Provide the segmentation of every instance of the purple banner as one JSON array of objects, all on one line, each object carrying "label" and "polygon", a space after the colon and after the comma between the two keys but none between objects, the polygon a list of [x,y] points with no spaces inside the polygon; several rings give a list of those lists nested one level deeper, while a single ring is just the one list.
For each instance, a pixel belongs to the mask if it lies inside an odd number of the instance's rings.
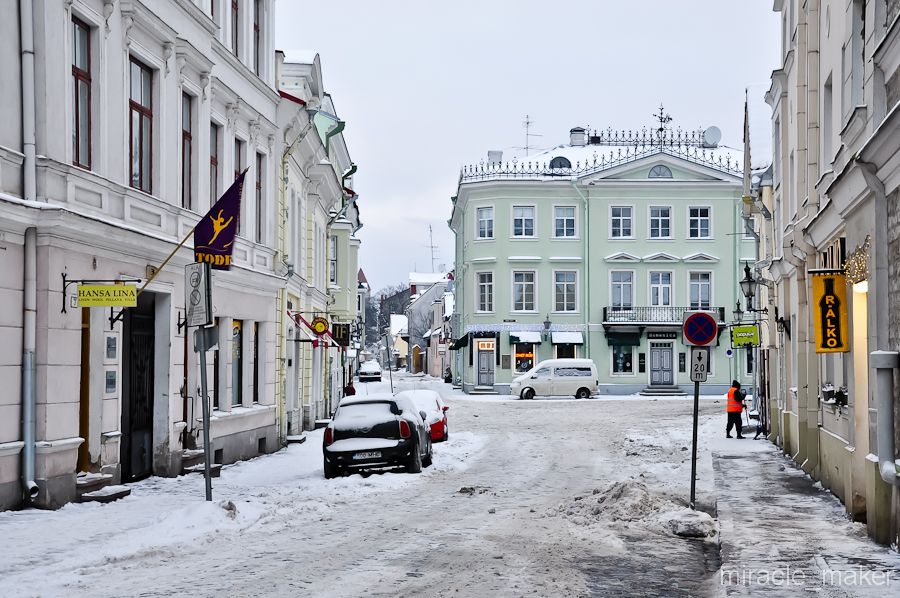
[{"label": "purple banner", "polygon": [[240,174],[235,181],[197,225],[194,231],[194,250],[196,262],[210,262],[212,269],[230,270],[234,242],[238,228],[242,191],[246,172]]}]

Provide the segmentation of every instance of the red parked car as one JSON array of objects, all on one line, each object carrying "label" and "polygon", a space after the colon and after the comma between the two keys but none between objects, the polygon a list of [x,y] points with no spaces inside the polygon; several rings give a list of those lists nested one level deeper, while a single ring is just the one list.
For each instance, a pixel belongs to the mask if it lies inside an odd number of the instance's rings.
[{"label": "red parked car", "polygon": [[410,390],[397,393],[397,396],[405,396],[411,399],[419,410],[426,412],[427,417],[425,422],[430,428],[432,441],[436,442],[445,441],[449,438],[449,429],[447,415],[449,407],[444,404],[440,396],[437,392],[429,390]]}]

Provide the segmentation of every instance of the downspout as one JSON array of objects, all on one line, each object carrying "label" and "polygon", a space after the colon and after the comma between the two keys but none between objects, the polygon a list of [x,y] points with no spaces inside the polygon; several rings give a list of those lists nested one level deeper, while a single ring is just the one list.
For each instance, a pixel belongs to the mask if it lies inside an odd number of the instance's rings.
[{"label": "downspout", "polygon": [[893,414],[894,410],[893,400],[894,394],[894,386],[893,381],[894,369],[900,368],[900,353],[893,351],[879,351],[870,352],[870,367],[876,371],[877,438],[879,469],[882,478],[885,482],[894,486],[900,486],[900,460],[896,459],[895,445],[894,441],[895,435]]},{"label": "downspout", "polygon": [[[34,358],[36,343],[36,227],[29,227],[25,233],[23,312],[23,436],[22,484],[24,496],[29,504],[38,497],[39,489],[35,482],[35,401]],[[27,201],[36,201],[35,122],[35,89],[33,11],[33,0],[20,0],[20,23],[23,113],[24,187],[23,197]]]},{"label": "downspout", "polygon": [[29,227],[25,233],[25,254],[24,267],[25,271],[24,290],[24,316],[23,339],[24,350],[23,361],[23,439],[24,443],[22,481],[24,495],[29,503],[37,498],[39,490],[35,482],[35,401],[34,358],[36,342],[36,227]]},{"label": "downspout", "polygon": [[583,308],[584,312],[585,328],[585,358],[590,359],[590,307],[589,300],[590,294],[589,241],[590,237],[588,233],[589,219],[589,204],[588,200],[581,192],[577,185],[577,179],[573,179],[572,182],[573,187],[584,202],[585,206],[583,223],[584,239],[583,261],[584,265],[584,304]]},{"label": "downspout", "polygon": [[325,150],[326,158],[329,158],[330,138],[342,132],[345,126],[345,122],[338,120],[335,125],[330,131],[326,133],[325,138]]}]

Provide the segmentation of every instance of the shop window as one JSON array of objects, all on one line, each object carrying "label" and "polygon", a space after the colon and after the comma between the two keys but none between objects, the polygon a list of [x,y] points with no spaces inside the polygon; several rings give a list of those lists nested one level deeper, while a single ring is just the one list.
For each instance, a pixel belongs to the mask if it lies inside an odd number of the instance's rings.
[{"label": "shop window", "polygon": [[630,374],[634,373],[633,362],[633,346],[613,346],[611,351],[612,355],[612,368],[613,374]]},{"label": "shop window", "polygon": [[534,344],[515,344],[515,373],[523,373],[529,371],[534,365]]}]

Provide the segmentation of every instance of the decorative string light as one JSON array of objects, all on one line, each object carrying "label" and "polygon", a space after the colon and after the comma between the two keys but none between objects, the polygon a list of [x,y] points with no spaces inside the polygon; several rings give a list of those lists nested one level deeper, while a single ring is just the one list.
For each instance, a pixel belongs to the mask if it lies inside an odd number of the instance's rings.
[{"label": "decorative string light", "polygon": [[[539,332],[545,330],[542,324],[486,324],[482,325],[467,325],[466,329],[466,333],[489,332]],[[550,330],[554,331],[576,332],[585,330],[585,324],[552,324]]]},{"label": "decorative string light", "polygon": [[868,264],[869,258],[870,236],[867,235],[864,243],[856,248],[850,255],[846,261],[845,270],[848,283],[855,284],[867,281],[869,274]]}]

